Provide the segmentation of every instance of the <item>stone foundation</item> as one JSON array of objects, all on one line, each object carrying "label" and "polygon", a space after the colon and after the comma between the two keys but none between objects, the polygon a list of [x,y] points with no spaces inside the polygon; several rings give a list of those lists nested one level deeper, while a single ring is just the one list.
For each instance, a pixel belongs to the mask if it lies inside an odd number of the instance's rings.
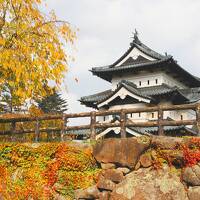
[{"label": "stone foundation", "polygon": [[200,152],[200,139],[194,140],[196,143],[191,143],[192,139],[190,138],[179,138],[159,136],[160,137],[141,137],[137,138],[111,139],[104,140],[96,144],[93,149],[93,154],[102,169],[96,185],[90,188],[83,190],[79,190],[75,192],[76,196],[75,199],[88,199],[111,200],[181,200],[200,200],[200,162],[198,162],[198,156],[191,166],[184,150],[187,147],[192,152]]}]

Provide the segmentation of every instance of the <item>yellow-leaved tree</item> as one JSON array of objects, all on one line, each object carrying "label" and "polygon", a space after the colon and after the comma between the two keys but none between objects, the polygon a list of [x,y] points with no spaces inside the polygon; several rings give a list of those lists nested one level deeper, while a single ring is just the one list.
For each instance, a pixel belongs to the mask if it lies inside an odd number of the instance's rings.
[{"label": "yellow-leaved tree", "polygon": [[67,64],[70,57],[63,48],[68,43],[73,44],[76,35],[68,22],[58,20],[53,11],[47,16],[41,12],[39,8],[42,2],[41,0],[0,0],[0,93],[1,101],[8,101],[10,111],[12,112],[13,107],[20,106],[27,99],[31,99],[46,95],[51,91],[51,87],[49,84],[59,87],[67,69]]}]

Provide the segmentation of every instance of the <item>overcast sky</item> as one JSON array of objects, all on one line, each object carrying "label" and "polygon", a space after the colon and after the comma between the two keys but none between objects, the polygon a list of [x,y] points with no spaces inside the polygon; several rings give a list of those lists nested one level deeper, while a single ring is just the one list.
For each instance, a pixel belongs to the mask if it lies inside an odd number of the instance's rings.
[{"label": "overcast sky", "polygon": [[[78,37],[75,43],[75,48],[72,53],[75,58],[75,62],[70,63],[70,67],[65,79],[65,87],[63,94],[68,100],[70,112],[76,112],[87,111],[86,107],[77,101],[80,97],[102,91],[110,87],[109,83],[94,76],[88,70],[94,67],[107,65],[112,63],[120,57],[129,47],[131,41],[132,33],[136,27],[138,31],[140,40],[148,46],[160,53],[167,53],[174,56],[180,65],[193,74],[200,77],[200,13],[200,0],[111,0],[46,0],[49,10],[54,9],[59,19],[66,20],[70,22],[73,27],[79,28]],[[77,84],[75,77],[79,80]]]}]

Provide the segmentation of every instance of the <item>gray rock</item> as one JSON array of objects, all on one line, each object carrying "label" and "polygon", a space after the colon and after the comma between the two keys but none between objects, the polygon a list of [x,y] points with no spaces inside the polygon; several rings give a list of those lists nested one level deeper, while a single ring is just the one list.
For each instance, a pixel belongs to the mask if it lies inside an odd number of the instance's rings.
[{"label": "gray rock", "polygon": [[112,163],[101,163],[101,168],[104,169],[115,169],[116,167],[116,165]]},{"label": "gray rock", "polygon": [[129,173],[130,171],[130,169],[125,167],[120,167],[116,169],[121,172],[125,175]]},{"label": "gray rock", "polygon": [[184,142],[183,138],[164,136],[152,136],[151,145],[151,146],[155,148],[166,149],[175,149],[179,146]]},{"label": "gray rock", "polygon": [[139,159],[141,166],[146,168],[151,166],[152,164],[152,159],[150,154],[144,154],[140,156],[140,161]]},{"label": "gray rock", "polygon": [[100,176],[98,182],[97,183],[97,187],[98,189],[112,191],[115,187],[116,185],[113,181],[106,179],[102,176]]},{"label": "gray rock", "polygon": [[110,169],[102,171],[101,176],[102,176],[106,179],[110,180],[115,183],[117,183],[121,182],[124,178],[124,176],[122,172],[116,169]]},{"label": "gray rock", "polygon": [[143,137],[128,138],[124,138],[120,139],[116,138],[112,138],[106,139],[96,144],[93,149],[93,154],[96,159],[99,163],[115,163],[119,166],[134,168],[140,156],[145,150],[149,148],[150,144],[150,139],[149,137],[141,136]]},{"label": "gray rock", "polygon": [[75,198],[76,200],[83,199],[98,199],[100,194],[100,192],[97,188],[96,186],[92,186],[86,189],[80,189],[75,191]]},{"label": "gray rock", "polygon": [[198,186],[194,186],[196,187],[189,187],[188,192],[188,194],[189,200],[200,200],[200,187]]},{"label": "gray rock", "polygon": [[199,165],[195,165],[195,166],[185,168],[185,170],[183,172],[182,176],[184,181],[189,185],[196,186],[200,186],[200,167]]},{"label": "gray rock", "polygon": [[140,168],[139,170],[132,172],[126,176],[126,177],[122,182],[118,184],[111,194],[110,200],[115,200],[169,200],[188,200],[187,194],[183,185],[180,180],[180,177],[174,173],[173,173],[169,167],[165,167],[164,169],[160,170],[152,170],[149,168]]},{"label": "gray rock", "polygon": [[103,191],[103,193],[102,191],[99,197],[99,200],[109,200],[110,194],[111,193],[107,191]]}]

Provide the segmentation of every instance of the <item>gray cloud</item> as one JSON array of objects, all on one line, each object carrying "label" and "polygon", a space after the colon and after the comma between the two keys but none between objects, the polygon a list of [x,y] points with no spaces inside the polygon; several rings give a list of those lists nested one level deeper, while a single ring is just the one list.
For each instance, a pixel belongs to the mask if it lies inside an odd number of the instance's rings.
[{"label": "gray cloud", "polygon": [[[200,0],[141,0],[75,0],[46,0],[49,10],[54,9],[59,18],[69,21],[74,26],[80,29],[75,46],[77,50],[72,52],[76,60],[70,64],[70,68],[66,76],[65,86],[62,93],[68,99],[71,112],[79,112],[87,109],[83,106],[81,106],[77,100],[82,96],[103,90],[110,86],[108,83],[92,75],[88,70],[92,67],[110,64],[120,57],[129,46],[131,34],[135,27],[138,29],[140,39],[146,44],[157,51],[161,53],[167,52],[172,55],[185,69],[197,76],[200,76],[199,60],[200,46]],[[75,76],[79,79],[78,83],[74,80]]]}]

